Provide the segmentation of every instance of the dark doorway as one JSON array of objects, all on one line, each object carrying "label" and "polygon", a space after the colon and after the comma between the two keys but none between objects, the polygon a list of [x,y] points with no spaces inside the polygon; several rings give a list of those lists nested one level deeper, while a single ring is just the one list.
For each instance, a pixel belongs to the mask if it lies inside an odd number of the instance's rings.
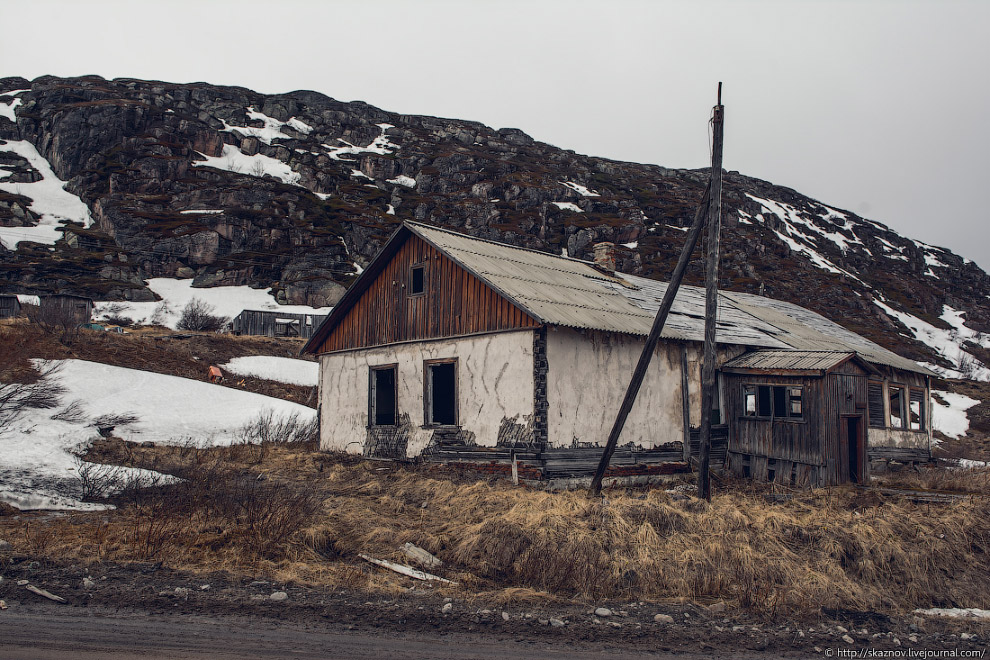
[{"label": "dark doorway", "polygon": [[427,364],[427,423],[433,425],[457,425],[456,362],[443,362]]},{"label": "dark doorway", "polygon": [[854,483],[863,483],[865,476],[864,464],[865,456],[861,434],[861,417],[845,417],[848,452],[849,478]]}]

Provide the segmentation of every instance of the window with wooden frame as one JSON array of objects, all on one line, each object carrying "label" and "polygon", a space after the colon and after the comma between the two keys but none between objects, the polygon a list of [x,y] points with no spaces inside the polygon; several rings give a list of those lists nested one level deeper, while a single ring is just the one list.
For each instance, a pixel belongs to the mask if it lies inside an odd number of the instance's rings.
[{"label": "window with wooden frame", "polygon": [[369,377],[369,426],[395,426],[397,422],[397,364],[370,367]]},{"label": "window with wooden frame", "polygon": [[458,422],[457,387],[457,359],[446,359],[424,361],[424,417],[426,426],[455,426]]},{"label": "window with wooden frame", "polygon": [[423,295],[425,292],[425,264],[415,264],[410,268],[408,295],[413,296]]},{"label": "window with wooden frame", "polygon": [[890,384],[888,388],[889,414],[889,426],[893,429],[907,429],[905,397],[905,387],[900,385],[894,385]]},{"label": "window with wooden frame", "polygon": [[797,421],[803,420],[803,387],[790,385],[743,385],[743,416],[759,419],[785,419]]},{"label": "window with wooden frame", "polygon": [[883,394],[883,383],[875,381],[868,381],[868,423],[870,427],[877,428],[886,428],[885,410]]},{"label": "window with wooden frame", "polygon": [[915,431],[927,431],[927,425],[925,399],[925,390],[917,388],[909,388],[908,415],[908,429]]}]

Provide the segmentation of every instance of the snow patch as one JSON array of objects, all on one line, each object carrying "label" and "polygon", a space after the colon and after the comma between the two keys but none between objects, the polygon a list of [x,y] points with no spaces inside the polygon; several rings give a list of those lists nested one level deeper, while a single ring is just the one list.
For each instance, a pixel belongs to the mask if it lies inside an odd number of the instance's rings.
[{"label": "snow patch", "polygon": [[[315,415],[314,409],[282,400],[193,380],[80,360],[59,361],[59,370],[49,376],[67,389],[61,403],[78,401],[83,413],[81,419],[70,422],[50,419],[55,410],[29,410],[3,438],[4,451],[0,453],[0,500],[22,508],[102,510],[103,505],[80,502],[82,494],[75,453],[83,450],[96,435],[92,420],[101,415],[132,415],[137,420],[114,428],[114,434],[128,440],[161,443],[182,443],[190,441],[206,446],[228,444],[237,439],[239,430],[258,416],[260,411],[270,411],[278,417],[297,415],[302,422],[309,422]],[[167,480],[172,478],[149,471],[119,468],[119,475],[125,479],[157,477]]]},{"label": "snow patch", "polygon": [[969,427],[969,422],[966,411],[981,402],[965,395],[938,390],[932,390],[932,428],[952,438],[958,438],[967,434]]},{"label": "snow patch", "polygon": [[221,367],[225,370],[238,375],[255,377],[285,383],[307,386],[316,386],[318,381],[319,364],[315,362],[290,358],[271,356],[246,356],[235,358]]},{"label": "snow patch", "polygon": [[638,248],[638,241],[634,241],[629,243],[621,244],[622,246],[630,249],[634,249]]},{"label": "snow patch", "polygon": [[356,146],[340,137],[336,140],[344,146],[334,146],[327,144],[322,144],[332,159],[340,161],[344,161],[353,160],[345,156],[366,153],[373,153],[381,155],[387,155],[393,153],[399,146],[390,142],[385,132],[390,128],[395,128],[392,124],[377,124],[381,131],[380,135],[373,140],[370,144],[364,147]]},{"label": "snow patch", "polygon": [[150,302],[97,302],[94,307],[94,320],[100,320],[111,314],[130,318],[140,325],[157,324],[175,329],[184,308],[194,297],[215,308],[215,314],[232,318],[245,309],[273,311],[281,311],[291,314],[327,314],[331,308],[316,308],[299,305],[279,305],[268,291],[247,286],[230,286],[203,288],[192,288],[192,279],[153,278],[148,281],[148,286],[162,300]]},{"label": "snow patch", "polygon": [[581,195],[587,197],[598,197],[600,194],[582,185],[568,181],[562,181],[561,184],[577,192]]},{"label": "snow patch", "polygon": [[562,210],[567,210],[579,213],[585,212],[579,207],[575,204],[571,202],[550,202]]},{"label": "snow patch", "polygon": [[990,336],[965,327],[961,320],[962,313],[947,306],[943,307],[943,319],[951,325],[958,323],[961,328],[955,326],[950,330],[938,328],[908,313],[895,310],[880,299],[874,299],[874,303],[890,316],[896,319],[910,330],[914,338],[935,350],[937,354],[949,362],[953,368],[947,368],[928,363],[924,365],[944,377],[959,378],[990,382],[990,369],[971,354],[963,349],[965,342],[972,342],[985,347],[990,347]]},{"label": "snow patch", "polygon": [[386,182],[410,188],[416,188],[416,181],[414,178],[404,175],[400,175],[396,177],[391,179],[387,179]]},{"label": "snow patch", "polygon": [[22,100],[19,98],[15,98],[8,104],[0,103],[0,117],[5,117],[11,121],[16,123],[16,115],[15,117],[16,108],[22,104]]},{"label": "snow patch", "polygon": [[0,243],[9,249],[16,249],[18,242],[29,241],[52,245],[63,236],[58,230],[63,223],[70,221],[78,222],[88,228],[93,222],[88,207],[80,198],[64,189],[66,183],[57,177],[48,161],[42,157],[31,142],[10,140],[0,146],[0,152],[14,153],[25,159],[43,177],[39,181],[28,183],[0,182],[0,190],[31,198],[30,210],[40,218],[36,227],[0,227]]},{"label": "snow patch", "polygon": [[395,215],[395,210],[393,205],[388,203],[387,207],[386,214],[393,215]]},{"label": "snow patch", "polygon": [[0,97],[7,96],[15,96],[22,93],[30,91],[30,89],[22,89],[18,90],[15,90],[7,92],[0,93]]},{"label": "snow patch", "polygon": [[293,171],[289,165],[277,159],[259,153],[252,156],[245,155],[238,147],[224,144],[222,156],[213,157],[197,152],[206,162],[196,161],[191,164],[195,167],[209,167],[221,170],[244,174],[261,178],[268,175],[280,180],[287,184],[299,185],[300,174]]},{"label": "snow patch", "polygon": [[225,212],[223,209],[192,209],[180,211],[180,214],[221,214]]},{"label": "snow patch", "polygon": [[242,135],[255,137],[269,146],[274,139],[291,139],[290,135],[283,133],[281,129],[287,125],[291,128],[303,134],[308,134],[312,131],[312,127],[293,117],[284,122],[268,116],[255,110],[253,106],[248,106],[246,113],[249,119],[262,121],[265,125],[261,127],[241,126],[228,124],[225,120],[221,120],[224,126],[221,130],[225,132],[232,132],[236,131]]}]

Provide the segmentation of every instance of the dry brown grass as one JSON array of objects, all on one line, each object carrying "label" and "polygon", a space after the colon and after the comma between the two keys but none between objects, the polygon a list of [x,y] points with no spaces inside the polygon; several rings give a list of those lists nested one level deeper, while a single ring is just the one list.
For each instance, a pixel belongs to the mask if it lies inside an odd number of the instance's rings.
[{"label": "dry brown grass", "polygon": [[[728,601],[764,614],[813,612],[821,607],[889,611],[937,606],[990,607],[990,502],[978,496],[950,505],[917,505],[845,488],[799,493],[781,503],[770,503],[761,489],[744,485],[716,495],[710,504],[691,497],[675,500],[664,490],[619,490],[593,500],[583,492],[548,493],[500,482],[465,481],[427,468],[369,462],[312,452],[312,446],[273,445],[262,462],[248,449],[133,449],[132,464],[185,466],[191,482],[132,496],[116,513],[73,516],[52,521],[0,519],[4,537],[25,550],[55,558],[161,561],[174,568],[268,576],[314,584],[397,592],[410,581],[359,561],[357,553],[408,563],[398,548],[407,540],[430,551],[447,563],[440,573],[458,582],[458,587],[443,587],[466,597],[481,595],[490,600],[520,602],[551,598],[587,601],[602,599]],[[986,474],[958,475],[976,489]]]}]

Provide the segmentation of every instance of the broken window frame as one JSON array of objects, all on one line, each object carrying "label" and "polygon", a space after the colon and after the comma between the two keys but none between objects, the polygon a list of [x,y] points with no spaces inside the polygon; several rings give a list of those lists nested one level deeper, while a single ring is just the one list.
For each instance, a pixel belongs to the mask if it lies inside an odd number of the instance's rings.
[{"label": "broken window frame", "polygon": [[[426,262],[414,264],[410,267],[408,289],[408,297],[416,297],[425,295],[426,291]],[[419,289],[416,288],[417,280],[417,272],[419,275]]]},{"label": "broken window frame", "polygon": [[[895,430],[908,430],[908,421],[906,417],[907,408],[906,404],[907,392],[908,388],[906,385],[891,383],[887,386],[888,416],[888,428]],[[895,412],[895,400],[898,408]]]},{"label": "broken window frame", "polygon": [[[368,427],[393,427],[398,425],[397,374],[398,363],[390,363],[392,364],[377,365],[369,367],[369,387],[368,410]],[[378,417],[379,409],[377,372],[392,371],[392,423],[378,423]]]},{"label": "broken window frame", "polygon": [[[742,419],[796,422],[805,422],[804,409],[803,385],[785,384],[747,383],[742,385]],[[795,402],[798,407],[798,414],[793,414]],[[748,398],[753,402],[752,410],[749,409]],[[778,412],[778,407],[784,408]]]},{"label": "broken window frame", "polygon": [[[886,410],[884,387],[884,381],[879,381],[869,380],[868,384],[867,397],[868,401],[867,408],[869,418],[868,423],[868,428],[886,428],[887,424],[885,409]],[[879,399],[871,398],[875,396],[879,397]]]},{"label": "broken window frame", "polygon": [[[439,359],[424,360],[423,382],[424,386],[424,427],[432,428],[443,427],[454,427],[459,426],[459,379],[458,358],[443,358]],[[451,423],[434,422],[433,368],[445,364],[453,364],[453,419]]]},{"label": "broken window frame", "polygon": [[[915,432],[927,432],[927,428],[928,416],[926,408],[927,397],[925,388],[909,387],[907,399],[907,430]],[[914,404],[918,405],[917,413],[911,408]],[[917,428],[914,427],[915,422],[913,416],[917,415]]]}]

